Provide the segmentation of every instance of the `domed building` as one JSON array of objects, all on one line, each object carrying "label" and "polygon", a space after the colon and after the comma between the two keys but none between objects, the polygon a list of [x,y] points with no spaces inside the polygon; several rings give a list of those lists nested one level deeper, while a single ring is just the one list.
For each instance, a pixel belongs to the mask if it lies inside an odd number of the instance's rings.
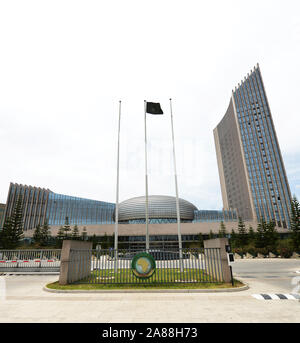
[{"label": "domed building", "polygon": [[[150,195],[148,198],[148,213],[149,223],[157,224],[170,223],[177,223],[176,198],[171,196],[155,195]],[[128,224],[141,224],[146,222],[146,196],[141,196],[139,197],[135,197],[124,201],[119,204],[119,211],[118,218],[119,223]],[[180,218],[181,222],[191,222],[194,220],[195,212],[199,209],[191,203],[183,199],[179,198]],[[115,218],[115,212],[114,214],[114,220]]]},{"label": "domed building", "polygon": [[[81,198],[55,193],[48,189],[11,183],[10,185],[3,218],[10,217],[19,195],[21,195],[24,210],[23,214],[24,230],[25,237],[29,239],[33,237],[34,231],[37,225],[42,225],[47,220],[52,236],[56,237],[59,230],[67,221],[72,228],[77,225],[81,235],[84,229],[89,237],[95,236],[100,242],[104,236],[109,236],[111,240],[115,230],[115,216],[116,204],[108,202]],[[198,209],[193,203],[179,197],[179,202],[182,242],[186,244],[199,241],[199,233],[207,237],[211,231],[218,233],[221,221],[225,222],[228,232],[238,227],[238,214],[234,209],[226,210],[208,210]],[[151,245],[158,244],[178,244],[178,232],[176,202],[175,196],[159,195],[148,195],[149,236]],[[135,246],[139,244],[145,244],[146,200],[145,196],[138,196],[119,202],[118,221],[118,240],[121,246]],[[255,227],[255,223],[245,221],[246,225]]]}]

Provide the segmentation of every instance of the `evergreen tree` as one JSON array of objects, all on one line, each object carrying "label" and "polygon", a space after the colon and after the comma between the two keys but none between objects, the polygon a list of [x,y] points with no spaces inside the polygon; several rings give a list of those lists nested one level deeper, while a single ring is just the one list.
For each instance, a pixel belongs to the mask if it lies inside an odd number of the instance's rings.
[{"label": "evergreen tree", "polygon": [[255,241],[256,235],[252,226],[250,226],[249,229],[248,235],[249,243],[254,243]]},{"label": "evergreen tree", "polygon": [[279,238],[279,235],[275,227],[275,223],[272,221],[268,223],[267,223],[265,227],[265,234],[264,232],[265,238],[265,242],[267,248],[268,246],[269,251],[275,251],[276,249],[276,244]]},{"label": "evergreen tree", "polygon": [[59,229],[56,237],[58,242],[59,242],[59,245],[61,245],[63,240],[65,237],[64,229],[61,225]]},{"label": "evergreen tree", "polygon": [[114,233],[110,236],[109,237],[109,245],[110,247],[114,247],[114,242],[115,234]]},{"label": "evergreen tree", "polygon": [[219,234],[219,238],[225,238],[227,234],[226,229],[226,227],[223,221],[221,221],[220,226]]},{"label": "evergreen tree", "polygon": [[84,241],[88,240],[87,239],[87,231],[86,227],[84,227],[81,235],[81,239]]},{"label": "evergreen tree", "polygon": [[238,235],[237,239],[239,247],[244,247],[248,242],[248,237],[245,225],[241,217],[239,217],[238,228]]},{"label": "evergreen tree", "polygon": [[0,234],[0,239],[1,245],[3,249],[10,249],[12,248],[11,244],[12,230],[12,222],[11,217],[7,217],[3,225],[3,228]]},{"label": "evergreen tree", "polygon": [[92,247],[94,250],[98,242],[98,240],[95,234],[90,238],[90,240],[92,243]]},{"label": "evergreen tree", "polygon": [[209,239],[214,239],[214,235],[212,230],[210,230],[209,235]]},{"label": "evergreen tree", "polygon": [[69,238],[68,237],[68,232],[71,231],[71,226],[70,228],[69,220],[68,216],[66,216],[65,221],[65,223],[63,227],[65,236],[65,239]]},{"label": "evergreen tree", "polygon": [[20,241],[23,237],[23,211],[22,198],[21,193],[18,197],[11,216],[6,219],[1,233],[1,237],[2,245],[4,249],[15,249],[19,245]]},{"label": "evergreen tree", "polygon": [[299,202],[296,197],[297,196],[294,196],[291,203],[291,219],[290,217],[291,223],[291,227],[292,235],[291,233],[292,243],[293,247],[295,251],[300,251],[300,206]]},{"label": "evergreen tree", "polygon": [[75,240],[79,238],[79,230],[77,225],[75,225],[72,231],[71,237],[73,238],[71,239],[75,239]]},{"label": "evergreen tree", "polygon": [[258,225],[257,228],[257,230],[255,242],[255,247],[258,248],[262,248],[266,247],[266,239],[265,235],[266,231],[266,222],[263,220],[261,220]]},{"label": "evergreen tree", "polygon": [[40,225],[41,224],[38,224],[35,229],[33,236],[33,239],[35,243],[40,244],[41,244],[42,238],[42,229]]},{"label": "evergreen tree", "polygon": [[198,237],[200,249],[201,248],[204,246],[203,240],[204,241],[202,233],[199,233]]},{"label": "evergreen tree", "polygon": [[51,235],[50,230],[48,223],[48,222],[49,221],[45,220],[41,230],[41,236],[42,234],[41,243],[42,246],[46,246],[48,243],[49,239]]},{"label": "evergreen tree", "polygon": [[236,248],[237,246],[237,236],[234,230],[235,229],[232,229],[230,237],[230,244],[232,248]]},{"label": "evergreen tree", "polygon": [[101,240],[101,245],[103,249],[108,249],[109,244],[108,243],[109,238],[108,237],[106,233],[105,231],[105,233]]}]

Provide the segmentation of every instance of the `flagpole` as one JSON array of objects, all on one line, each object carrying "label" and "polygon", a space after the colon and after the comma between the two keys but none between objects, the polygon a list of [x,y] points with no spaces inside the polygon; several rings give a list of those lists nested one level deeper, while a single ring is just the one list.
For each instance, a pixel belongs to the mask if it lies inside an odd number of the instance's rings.
[{"label": "flagpole", "polygon": [[148,209],[148,180],[147,161],[147,139],[146,120],[146,116],[147,102],[148,101],[144,100],[144,118],[145,138],[145,178],[146,198],[146,204],[145,208],[146,218],[146,252],[150,251],[149,250],[149,229],[148,224],[149,220]]},{"label": "flagpole", "polygon": [[120,143],[120,132],[121,112],[121,99],[119,102],[119,112],[118,131],[118,135],[117,154],[117,173],[116,192],[116,199],[115,218],[115,237],[114,242],[115,262],[115,272],[117,272],[118,268],[118,228],[119,208],[119,163]]},{"label": "flagpole", "polygon": [[182,243],[181,230],[179,201],[178,192],[177,172],[176,167],[175,147],[174,136],[173,118],[172,105],[172,99],[170,98],[170,102],[171,124],[172,133],[173,153],[174,172],[175,180],[176,200],[177,221],[178,234],[179,252],[180,262],[181,260],[180,267],[181,271],[183,270],[182,261]]}]

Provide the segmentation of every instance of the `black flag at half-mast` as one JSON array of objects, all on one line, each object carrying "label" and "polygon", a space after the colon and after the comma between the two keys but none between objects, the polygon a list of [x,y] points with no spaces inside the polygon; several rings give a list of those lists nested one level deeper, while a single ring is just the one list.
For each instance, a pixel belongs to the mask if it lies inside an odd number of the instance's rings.
[{"label": "black flag at half-mast", "polygon": [[160,103],[147,102],[146,111],[147,113],[157,115],[162,115],[163,113],[162,109],[161,108]]}]

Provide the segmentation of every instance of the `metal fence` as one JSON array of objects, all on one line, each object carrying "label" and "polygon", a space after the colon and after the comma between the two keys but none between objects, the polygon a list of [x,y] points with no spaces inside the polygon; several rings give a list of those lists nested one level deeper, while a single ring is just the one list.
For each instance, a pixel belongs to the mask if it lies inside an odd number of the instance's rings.
[{"label": "metal fence", "polygon": [[38,250],[0,250],[0,271],[3,272],[26,271],[42,271],[40,270],[54,271],[58,272],[60,268],[61,249],[42,250],[40,249]]},{"label": "metal fence", "polygon": [[118,250],[117,254],[112,250],[105,249],[97,250],[77,250],[71,249],[70,253],[69,266],[70,270],[68,279],[68,283],[101,284],[157,284],[180,283],[196,283],[223,282],[223,276],[221,264],[220,248],[192,249],[183,249],[180,252],[178,248],[174,249],[151,249],[147,252],[154,258],[156,266],[154,274],[148,278],[138,278],[133,272],[131,263],[133,259],[137,254],[146,251],[141,249],[131,250]]}]

